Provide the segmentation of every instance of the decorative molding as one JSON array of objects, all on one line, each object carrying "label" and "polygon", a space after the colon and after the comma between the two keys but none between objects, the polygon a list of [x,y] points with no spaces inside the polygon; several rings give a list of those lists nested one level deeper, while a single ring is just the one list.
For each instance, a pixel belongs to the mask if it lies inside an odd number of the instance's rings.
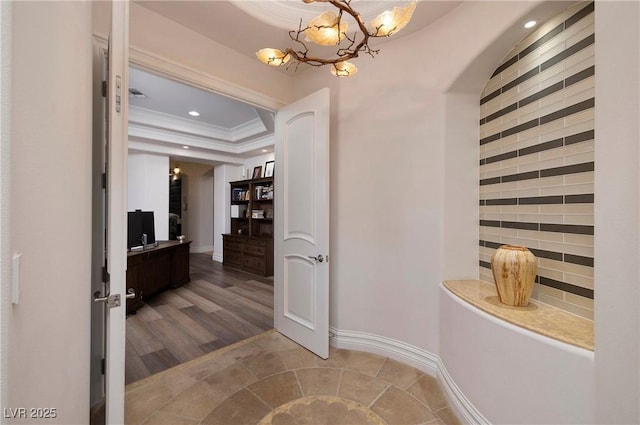
[{"label": "decorative molding", "polygon": [[[183,151],[182,146],[186,145],[190,147],[199,149],[199,152],[205,152],[211,155],[221,157],[225,154],[234,155],[242,155],[260,149],[273,146],[275,136],[271,134],[234,145],[223,142],[218,142],[208,141],[199,136],[183,134],[164,129],[141,126],[136,123],[130,122],[128,134],[130,140],[144,141],[151,149],[154,144],[165,145],[171,145]],[[239,158],[229,157],[231,163],[237,163],[241,162]],[[137,149],[148,149],[140,147]],[[154,149],[149,152],[155,152]]]},{"label": "decorative molding", "polygon": [[267,147],[272,147],[275,142],[275,134],[268,134],[268,135],[245,142],[238,145],[237,153],[242,154]]},{"label": "decorative molding", "polygon": [[[246,88],[222,79],[185,66],[157,55],[136,47],[130,45],[129,52],[130,64],[146,71],[152,72],[205,90],[211,90],[215,92],[252,105],[273,110],[276,110],[286,105],[283,101]],[[102,35],[94,33],[94,38],[105,50],[107,46],[107,39]]]},{"label": "decorative molding", "polygon": [[214,248],[213,249],[213,245],[209,246],[193,247],[190,247],[190,253],[201,253],[212,252]]},{"label": "decorative molding", "polygon": [[381,355],[411,365],[437,379],[444,390],[450,405],[455,411],[459,418],[463,418],[465,423],[483,425],[490,425],[490,423],[474,405],[469,401],[448,372],[439,356],[422,349],[398,340],[363,332],[341,330],[330,326],[330,343],[337,348],[357,350]]},{"label": "decorative molding", "polygon": [[150,127],[175,132],[198,136],[210,139],[218,140],[226,142],[233,142],[233,135],[230,129],[172,115],[159,112],[136,106],[131,105],[129,112],[129,122],[137,124],[140,126]]},{"label": "decorative molding", "polygon": [[232,138],[232,142],[238,142],[253,138],[261,135],[269,131],[260,117],[255,118],[235,127],[231,128]]},{"label": "decorative molding", "polygon": [[261,118],[257,116],[249,121],[234,127],[228,128],[200,122],[193,120],[159,112],[136,106],[130,106],[129,117],[129,122],[137,124],[140,127],[146,127],[184,134],[197,136],[227,143],[233,148],[240,142],[248,141],[246,139],[262,136],[268,130]]},{"label": "decorative molding", "polygon": [[222,263],[223,261],[223,259],[222,252],[215,251],[215,248],[212,255],[212,260],[217,262]]},{"label": "decorative molding", "polygon": [[143,138],[136,137],[129,135],[128,148],[130,152],[143,152],[195,160],[196,161],[206,161],[224,163],[232,165],[244,165],[244,159],[239,157],[228,155],[213,151],[197,151],[194,149],[186,150],[176,145],[162,144],[152,140],[147,140]]},{"label": "decorative molding", "polygon": [[436,376],[438,368],[439,357],[427,351],[404,342],[386,337],[363,332],[340,330],[330,326],[330,338],[334,346],[338,348],[352,349],[369,352],[382,355],[408,364],[432,376]]},{"label": "decorative molding", "polygon": [[155,141],[182,146],[187,145],[191,147],[211,151],[233,154],[237,154],[237,148],[229,143],[204,139],[202,136],[191,135],[180,133],[166,129],[149,127],[130,121],[128,133],[129,137],[137,137],[146,139],[149,141]]},{"label": "decorative molding", "polygon": [[465,423],[481,425],[492,425],[482,414],[467,398],[457,385],[451,376],[448,372],[441,359],[438,356],[437,364],[437,379],[444,390],[451,407],[453,408],[459,417],[463,418],[463,422]]}]

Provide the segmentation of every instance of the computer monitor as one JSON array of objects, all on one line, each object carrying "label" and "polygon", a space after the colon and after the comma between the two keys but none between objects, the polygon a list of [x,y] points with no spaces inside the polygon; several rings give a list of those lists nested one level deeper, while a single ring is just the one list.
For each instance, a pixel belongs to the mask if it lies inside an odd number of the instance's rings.
[{"label": "computer monitor", "polygon": [[142,234],[147,234],[147,244],[152,244],[156,242],[155,238],[154,211],[146,211],[136,210],[128,212],[128,240],[127,245],[128,249],[143,246]]}]

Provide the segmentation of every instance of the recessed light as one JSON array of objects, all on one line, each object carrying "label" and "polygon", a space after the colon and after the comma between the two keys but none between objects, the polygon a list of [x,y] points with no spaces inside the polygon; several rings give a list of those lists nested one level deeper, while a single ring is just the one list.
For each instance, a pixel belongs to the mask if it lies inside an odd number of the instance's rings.
[{"label": "recessed light", "polygon": [[189,114],[190,115],[195,117],[200,116],[200,113],[196,111],[190,111]]},{"label": "recessed light", "polygon": [[264,153],[266,153],[270,151],[267,149],[264,149],[260,150]]},{"label": "recessed light", "polygon": [[184,145],[183,147],[182,145],[183,149],[189,149],[189,146]]},{"label": "recessed light", "polygon": [[534,20],[532,20],[525,23],[524,26],[527,29],[529,29],[535,26],[538,23]]}]

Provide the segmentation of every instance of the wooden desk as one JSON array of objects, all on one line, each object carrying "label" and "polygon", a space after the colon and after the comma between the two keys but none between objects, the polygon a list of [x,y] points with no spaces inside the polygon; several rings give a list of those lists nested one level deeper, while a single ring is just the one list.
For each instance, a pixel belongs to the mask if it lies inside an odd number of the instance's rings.
[{"label": "wooden desk", "polygon": [[127,313],[131,313],[143,306],[145,300],[167,288],[177,288],[190,281],[189,270],[189,249],[191,241],[180,242],[176,241],[159,242],[159,246],[137,251],[128,251],[127,256],[127,262],[126,283],[127,289],[133,288],[136,294],[135,298],[127,300]]}]

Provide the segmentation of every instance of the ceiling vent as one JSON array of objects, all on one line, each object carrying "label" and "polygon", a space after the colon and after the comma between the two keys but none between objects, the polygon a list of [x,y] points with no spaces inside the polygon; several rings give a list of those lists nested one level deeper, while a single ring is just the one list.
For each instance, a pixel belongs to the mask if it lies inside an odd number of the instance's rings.
[{"label": "ceiling vent", "polygon": [[144,99],[148,97],[138,90],[134,88],[129,88],[129,96],[135,98],[140,99]]}]

